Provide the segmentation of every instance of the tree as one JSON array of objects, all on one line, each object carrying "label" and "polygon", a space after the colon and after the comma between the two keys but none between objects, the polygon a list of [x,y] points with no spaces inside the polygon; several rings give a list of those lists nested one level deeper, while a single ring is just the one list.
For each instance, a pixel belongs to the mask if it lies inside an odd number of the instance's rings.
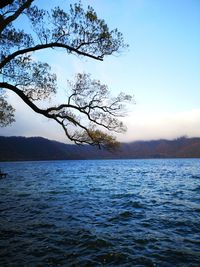
[{"label": "tree", "polygon": [[[121,33],[116,29],[110,31],[104,20],[98,18],[97,14],[90,5],[85,11],[80,3],[70,6],[68,13],[59,7],[55,7],[51,12],[40,8],[33,4],[34,0],[6,0],[0,2],[0,45],[1,49],[0,62],[0,73],[1,77],[0,86],[0,125],[5,126],[14,121],[14,108],[7,103],[5,92],[9,90],[15,93],[33,110],[38,113],[57,122],[64,129],[66,136],[77,144],[87,143],[88,144],[107,147],[112,147],[116,145],[116,140],[114,136],[108,133],[108,131],[119,132],[123,132],[127,129],[117,118],[125,115],[125,103],[131,101],[132,97],[123,93],[120,94],[116,97],[111,97],[107,86],[91,78],[89,74],[76,74],[74,82],[68,82],[69,92],[67,97],[65,103],[44,109],[39,106],[38,101],[47,99],[53,94],[57,93],[57,79],[56,74],[52,73],[50,65],[39,61],[35,61],[33,54],[41,50],[48,49],[61,48],[66,53],[90,58],[97,61],[102,61],[105,56],[114,54],[126,47]],[[22,28],[18,29],[15,25],[16,21],[20,16],[26,16],[30,24],[29,31]],[[102,131],[104,127],[106,131]]]}]

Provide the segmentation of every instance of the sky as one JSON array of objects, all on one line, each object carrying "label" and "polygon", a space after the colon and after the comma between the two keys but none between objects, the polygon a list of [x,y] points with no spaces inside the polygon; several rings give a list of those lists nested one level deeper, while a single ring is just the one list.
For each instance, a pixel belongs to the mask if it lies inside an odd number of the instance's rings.
[{"label": "sky", "polygon": [[[130,47],[117,55],[105,57],[103,62],[96,61],[89,59],[66,55],[62,52],[50,53],[35,53],[35,57],[48,61],[51,65],[53,70],[58,73],[58,83],[60,87],[58,98],[63,102],[66,81],[72,79],[76,72],[90,72],[93,78],[100,79],[102,83],[107,84],[113,95],[117,95],[121,91],[134,95],[135,104],[128,106],[127,116],[123,120],[128,129],[126,133],[117,135],[119,141],[128,142],[137,140],[172,139],[185,135],[189,137],[200,136],[200,0],[169,0],[165,1],[155,0],[82,0],[83,6],[91,5],[100,17],[106,21],[110,29],[116,28],[123,33],[125,41]],[[9,101],[16,109],[16,122],[5,128],[0,128],[0,135],[17,136],[40,136],[64,142],[69,142],[66,138],[62,129],[54,123],[30,110],[16,95],[10,93]],[[60,0],[51,2],[52,7],[56,2],[66,7],[75,1]],[[45,7],[49,1],[36,0],[39,6]]]}]

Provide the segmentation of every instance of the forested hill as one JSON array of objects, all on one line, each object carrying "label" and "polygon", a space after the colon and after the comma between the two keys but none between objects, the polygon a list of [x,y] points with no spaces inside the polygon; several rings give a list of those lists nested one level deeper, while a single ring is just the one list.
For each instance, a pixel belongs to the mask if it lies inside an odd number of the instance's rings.
[{"label": "forested hill", "polygon": [[24,137],[0,137],[0,161],[36,160],[53,160],[76,159],[89,159],[120,158],[165,158],[200,157],[200,138],[181,138],[174,140],[139,141],[130,143],[122,143],[120,149],[114,152],[110,152],[85,145],[86,146],[69,145],[39,137],[26,138]]}]

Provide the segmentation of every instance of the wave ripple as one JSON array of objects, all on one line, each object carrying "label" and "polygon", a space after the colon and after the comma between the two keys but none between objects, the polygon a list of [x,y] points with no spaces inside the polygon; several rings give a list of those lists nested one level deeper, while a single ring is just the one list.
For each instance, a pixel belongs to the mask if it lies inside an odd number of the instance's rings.
[{"label": "wave ripple", "polygon": [[0,266],[153,266],[199,266],[200,258],[200,230],[199,223],[200,219],[199,174],[199,159],[180,159],[172,160],[117,160],[36,162],[0,163],[0,167],[9,174],[8,178],[0,180]]}]

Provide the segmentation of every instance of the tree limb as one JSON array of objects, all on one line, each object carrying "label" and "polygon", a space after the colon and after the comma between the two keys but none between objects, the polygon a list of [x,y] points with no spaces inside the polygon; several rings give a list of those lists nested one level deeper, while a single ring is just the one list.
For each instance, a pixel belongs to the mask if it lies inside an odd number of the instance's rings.
[{"label": "tree limb", "polygon": [[[60,124],[65,132],[66,136],[72,141],[78,144],[86,143],[92,145],[96,145],[100,148],[101,147],[101,143],[105,142],[107,140],[101,139],[95,139],[94,131],[89,130],[88,128],[73,118],[65,114],[64,116],[60,115],[59,113],[57,114],[51,114],[50,111],[58,109],[55,107],[56,108],[45,109],[41,109],[30,100],[28,96],[25,95],[24,92],[15,86],[12,85],[5,82],[0,82],[0,88],[10,90],[18,95],[33,111],[46,117],[54,120],[59,124]],[[88,135],[80,135],[70,134],[68,130],[67,125],[65,125],[65,120],[66,120],[72,123],[82,129]],[[76,108],[80,111],[78,107],[71,105],[68,106],[71,107]],[[109,136],[105,134],[104,134],[107,138]],[[87,114],[86,112],[83,113]],[[101,133],[100,130],[99,133]],[[88,138],[85,137],[88,136]],[[67,106],[69,105],[64,105]]]},{"label": "tree limb", "polygon": [[18,95],[29,107],[37,113],[41,114],[49,118],[52,118],[52,115],[49,115],[47,111],[47,114],[46,111],[37,107],[33,102],[31,102],[29,98],[25,95],[23,91],[17,88],[17,87],[10,84],[4,82],[0,82],[0,88],[8,89],[12,91]]},{"label": "tree limb", "polygon": [[0,4],[0,9],[3,8],[8,5],[13,3],[15,1],[13,0],[3,0],[5,1],[1,1]]},{"label": "tree limb", "polygon": [[[2,11],[0,15],[0,34],[2,50],[1,51],[0,74],[2,74],[2,79],[0,82],[0,95],[5,89],[10,90],[19,96],[27,106],[29,106],[33,111],[57,122],[63,129],[68,138],[78,144],[86,143],[88,144],[106,147],[116,145],[116,138],[98,129],[104,127],[104,129],[115,132],[124,132],[125,128],[122,122],[115,118],[122,116],[124,107],[123,103],[130,100],[131,96],[120,94],[114,98],[110,96],[109,91],[106,85],[102,85],[99,80],[91,80],[90,75],[86,74],[77,74],[75,83],[69,83],[71,91],[71,95],[67,97],[65,104],[57,105],[43,109],[35,100],[46,100],[52,93],[56,93],[57,86],[56,81],[56,74],[51,73],[51,68],[47,63],[37,62],[30,56],[34,52],[52,48],[60,48],[65,50],[65,53],[84,56],[96,60],[103,61],[104,56],[119,51],[120,47],[127,47],[124,43],[122,34],[116,29],[110,31],[106,23],[98,18],[95,11],[89,6],[85,12],[80,2],[70,6],[69,14],[58,7],[52,10],[51,14],[46,11],[35,6],[31,6],[34,0],[1,0],[0,7]],[[22,14],[27,14],[32,24],[32,29],[38,36],[33,35],[32,32],[28,34],[21,30],[17,30],[13,22]],[[14,117],[12,109],[6,109],[10,112],[4,112],[5,107],[0,106],[5,114],[10,116],[9,124]]]},{"label": "tree limb", "polygon": [[[28,0],[18,8],[14,14],[10,16],[3,20],[2,24],[0,26],[0,33],[4,30],[6,26],[7,26],[13,21],[18,18],[18,17],[25,9],[29,8],[32,3],[35,0]],[[9,4],[8,2],[11,2],[12,4],[12,1],[6,1],[7,3],[6,5]]]},{"label": "tree limb", "polygon": [[22,55],[26,53],[33,52],[39,50],[50,48],[54,48],[57,47],[66,49],[70,51],[70,52],[74,52],[80,55],[82,55],[93,59],[102,61],[103,59],[103,58],[98,56],[98,57],[92,55],[84,52],[80,51],[77,49],[68,45],[60,43],[52,42],[53,43],[37,45],[36,46],[23,49],[17,51],[4,58],[4,59],[0,64],[0,69],[2,68],[9,62],[16,57],[20,55]]}]

